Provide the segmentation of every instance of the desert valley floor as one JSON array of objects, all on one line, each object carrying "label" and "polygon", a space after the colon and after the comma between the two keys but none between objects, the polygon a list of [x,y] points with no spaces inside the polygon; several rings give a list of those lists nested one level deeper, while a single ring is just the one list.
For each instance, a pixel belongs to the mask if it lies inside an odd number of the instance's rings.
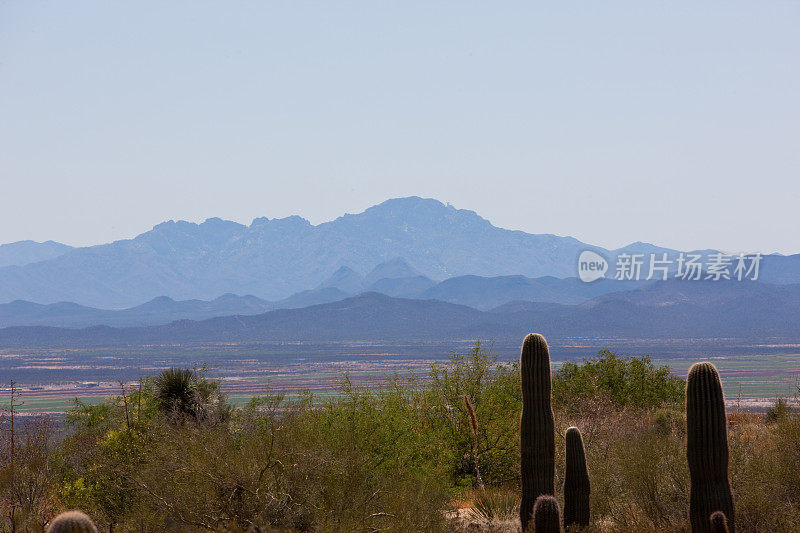
[{"label": "desert valley floor", "polygon": [[[31,413],[62,413],[76,397],[91,403],[121,392],[123,384],[128,390],[137,386],[139,380],[170,366],[189,367],[208,364],[213,377],[220,378],[231,399],[237,404],[269,390],[294,394],[307,390],[318,396],[333,395],[345,374],[357,385],[372,387],[395,375],[425,375],[431,364],[445,360],[452,351],[466,352],[475,341],[465,340],[460,342],[434,343],[297,343],[139,346],[104,348],[44,349],[40,348],[0,350],[0,373],[3,377],[0,402],[7,403],[9,380],[14,379],[20,391],[21,411]],[[650,355],[657,364],[668,364],[676,375],[684,376],[691,363],[705,359],[712,360],[721,372],[728,403],[743,408],[764,408],[776,397],[795,398],[800,377],[800,344],[741,343],[724,339],[657,341],[606,339],[565,339],[550,346],[555,367],[561,362],[589,357],[604,349],[614,350],[623,355]],[[510,342],[486,342],[501,361],[510,361],[518,357],[519,346]]]}]

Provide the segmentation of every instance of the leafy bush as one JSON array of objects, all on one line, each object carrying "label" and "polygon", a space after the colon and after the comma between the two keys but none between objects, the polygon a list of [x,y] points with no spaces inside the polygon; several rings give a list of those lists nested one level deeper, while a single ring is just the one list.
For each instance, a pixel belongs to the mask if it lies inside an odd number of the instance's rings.
[{"label": "leafy bush", "polygon": [[682,403],[685,395],[685,381],[672,374],[668,366],[655,367],[649,356],[635,357],[620,356],[615,352],[602,349],[596,357],[584,359],[581,363],[565,362],[553,375],[553,400],[555,405],[563,409],[574,410],[579,408],[579,404],[590,398],[598,396],[610,399],[616,408],[636,407],[645,409],[657,407],[671,403]]},{"label": "leafy bush", "polygon": [[[471,486],[475,484],[474,458],[477,457],[484,482],[494,484],[516,479],[519,474],[519,419],[521,411],[521,397],[518,363],[498,364],[497,357],[480,343],[476,344],[467,355],[453,353],[447,363],[432,365],[429,380],[421,384],[417,410],[420,423],[431,430],[431,437],[450,453],[449,465],[453,483],[459,486]],[[477,432],[475,453],[471,421],[463,396],[468,398],[473,407],[477,423]]]},{"label": "leafy bush", "polygon": [[[75,453],[60,494],[63,502],[80,506],[104,524],[122,526],[128,524],[180,531],[228,529],[235,530],[264,525],[301,530],[349,531],[358,529],[437,530],[442,526],[449,485],[440,447],[429,446],[424,432],[415,431],[410,388],[393,387],[375,391],[357,390],[346,381],[337,398],[320,402],[307,395],[296,402],[286,402],[280,394],[257,397],[220,424],[174,424],[174,411],[163,412],[157,388],[143,388],[143,419],[138,411],[126,415],[118,398],[99,406],[77,404],[69,418],[76,429],[64,445]],[[84,456],[76,448],[93,450]],[[138,397],[126,403],[138,404]]]},{"label": "leafy bush", "polygon": [[778,398],[773,405],[766,411],[764,419],[768,423],[774,423],[787,418],[791,415],[791,409],[786,399],[784,398]]},{"label": "leafy bush", "polygon": [[20,419],[17,420],[17,429],[12,443],[10,432],[2,432],[3,439],[0,448],[0,510],[4,511],[0,517],[0,531],[41,531],[48,516],[54,513],[54,503],[51,497],[53,488],[57,481],[58,465],[54,459],[54,450],[56,449],[55,428],[47,416],[37,416],[28,420],[20,427]]}]

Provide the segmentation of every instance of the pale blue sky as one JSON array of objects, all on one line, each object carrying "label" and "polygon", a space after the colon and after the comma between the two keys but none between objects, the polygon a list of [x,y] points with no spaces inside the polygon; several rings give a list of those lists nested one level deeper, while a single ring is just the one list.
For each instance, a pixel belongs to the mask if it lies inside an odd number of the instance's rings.
[{"label": "pale blue sky", "polygon": [[360,210],[393,196],[421,195],[476,211],[501,227],[571,236],[612,248],[640,239],[680,249],[715,247],[730,250],[800,252],[797,215],[800,198],[800,2],[553,2],[548,4],[476,2],[212,2],[0,1],[0,242],[53,239],[72,244],[92,244],[135,235],[166,219],[202,220],[212,215],[247,223],[254,217],[299,214],[317,223]]}]

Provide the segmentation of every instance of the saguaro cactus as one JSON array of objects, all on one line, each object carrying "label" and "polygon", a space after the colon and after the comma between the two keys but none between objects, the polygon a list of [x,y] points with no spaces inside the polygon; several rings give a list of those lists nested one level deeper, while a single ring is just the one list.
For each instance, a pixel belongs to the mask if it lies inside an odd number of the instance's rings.
[{"label": "saguaro cactus", "polygon": [[533,512],[534,530],[535,533],[562,533],[560,511],[558,501],[552,495],[542,495],[536,499]]},{"label": "saguaro cactus", "polygon": [[98,533],[98,529],[90,517],[80,511],[67,511],[54,518],[47,530],[47,533]]},{"label": "saguaro cactus", "polygon": [[729,527],[728,529],[727,519],[724,513],[720,511],[715,511],[710,517],[711,533],[729,533]]},{"label": "saguaro cactus", "polygon": [[687,438],[687,457],[691,479],[690,502],[690,520],[693,533],[709,533],[711,529],[710,515],[717,511],[722,511],[727,519],[730,533],[735,533],[733,501],[728,476],[729,453],[727,439],[726,419],[723,392],[718,373],[714,365],[708,362],[693,364],[688,373],[686,396]]},{"label": "saguaro cactus", "polygon": [[551,404],[551,375],[549,349],[546,341],[541,334],[528,334],[522,343],[521,356],[522,409],[521,424],[521,464],[522,498],[520,509],[520,517],[523,531],[525,532],[531,517],[535,501],[541,495],[554,495],[555,457],[555,439],[554,420]]},{"label": "saguaro cactus", "polygon": [[586,462],[584,447],[580,431],[575,427],[569,427],[566,433],[566,469],[564,481],[564,529],[577,526],[582,528],[588,526],[590,519],[590,484]]}]

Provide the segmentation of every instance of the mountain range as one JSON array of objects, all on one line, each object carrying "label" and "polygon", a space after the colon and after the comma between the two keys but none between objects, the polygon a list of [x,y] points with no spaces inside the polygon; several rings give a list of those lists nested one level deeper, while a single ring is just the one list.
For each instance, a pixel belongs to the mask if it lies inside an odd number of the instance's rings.
[{"label": "mountain range", "polygon": [[395,298],[372,291],[334,302],[295,309],[282,309],[249,316],[234,315],[198,321],[180,320],[166,325],[122,328],[103,326],[75,329],[36,326],[0,328],[0,346],[110,346],[150,344],[247,343],[255,342],[428,341],[484,339],[517,340],[529,331],[538,331],[553,339],[581,339],[594,338],[617,339],[720,339],[766,342],[798,342],[800,338],[800,285],[772,285],[753,282],[705,282],[665,281],[628,291],[602,295],[578,305],[531,302],[511,302],[495,309],[485,311],[462,305],[434,300]]},{"label": "mountain range", "polygon": [[37,242],[26,240],[0,245],[0,267],[13,266],[23,266],[28,264],[55,258],[69,251],[72,247],[55,241]]},{"label": "mountain range", "polygon": [[569,304],[581,303],[599,295],[641,286],[646,283],[600,280],[592,284],[580,282],[577,278],[562,279],[550,277],[532,279],[522,276],[503,276],[497,277],[463,276],[448,279],[438,283],[418,273],[399,257],[379,265],[365,276],[343,266],[317,288],[296,293],[288,298],[276,301],[267,301],[251,295],[243,296],[228,294],[209,301],[195,299],[178,301],[163,295],[141,305],[119,310],[88,307],[71,302],[43,304],[20,300],[0,305],[0,328],[15,326],[48,326],[77,328],[97,325],[118,326],[143,326],[165,324],[177,320],[197,320],[230,315],[253,315],[277,309],[293,309],[342,300],[366,292],[375,292],[394,297],[441,301],[461,304],[484,310],[514,301],[529,301]]},{"label": "mountain range", "polygon": [[[28,254],[25,265],[11,250],[26,248],[17,243],[7,250],[0,268],[0,303],[21,300],[45,304],[67,301],[98,308],[115,309],[134,307],[164,295],[175,300],[213,300],[224,294],[246,294],[270,301],[281,300],[299,292],[317,289],[329,282],[329,287],[344,287],[343,293],[352,294],[382,279],[407,279],[402,289],[383,288],[391,294],[430,290],[430,283],[467,275],[485,277],[511,276],[568,278],[576,276],[579,253],[590,249],[613,261],[618,253],[675,252],[644,243],[635,243],[616,251],[582,243],[575,238],[500,229],[472,211],[459,209],[432,199],[411,197],[388,200],[357,214],[347,214],[330,222],[314,225],[296,215],[280,219],[257,218],[249,225],[213,218],[199,224],[182,221],[162,223],[134,238],[95,246],[69,249],[55,243],[41,249],[42,255]],[[762,280],[774,283],[800,283],[800,255],[766,257],[762,267]],[[409,276],[366,279],[375,267],[401,257],[418,275]]]}]

